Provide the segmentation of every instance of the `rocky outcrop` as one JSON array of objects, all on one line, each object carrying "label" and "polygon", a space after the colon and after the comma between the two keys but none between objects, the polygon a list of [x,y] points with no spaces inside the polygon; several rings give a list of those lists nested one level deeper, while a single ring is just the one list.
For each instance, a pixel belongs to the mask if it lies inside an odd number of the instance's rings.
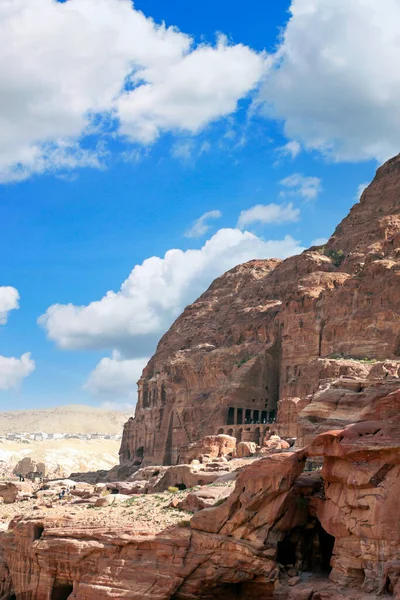
[{"label": "rocky outcrop", "polygon": [[[397,518],[400,477],[400,425],[386,420],[388,406],[400,408],[400,395],[392,392],[388,396],[370,397],[369,407],[384,419],[350,425],[344,429],[322,433],[306,449],[278,453],[250,464],[239,473],[234,490],[228,498],[224,493],[218,506],[197,511],[190,520],[184,520],[176,527],[153,533],[131,529],[125,522],[110,529],[103,525],[78,524],[69,518],[15,519],[0,539],[4,554],[0,580],[9,593],[11,586],[17,600],[43,600],[51,597],[66,598],[72,593],[77,600],[120,598],[163,600],[261,599],[364,600],[387,596],[400,599],[400,524]],[[323,469],[304,473],[308,459],[323,460]]]},{"label": "rocky outcrop", "polygon": [[135,417],[126,422],[120,453],[121,465],[176,464],[181,462],[187,447],[206,435],[221,433],[233,435],[240,441],[252,442],[262,445],[268,435],[301,436],[297,423],[299,413],[327,380],[342,378],[398,380],[400,348],[400,155],[378,169],[375,179],[336,230],[325,247],[315,247],[282,262],[275,260],[255,260],[235,268],[216,280],[198,300],[187,308],[161,340],[155,354],[145,369],[139,383],[139,397]]}]

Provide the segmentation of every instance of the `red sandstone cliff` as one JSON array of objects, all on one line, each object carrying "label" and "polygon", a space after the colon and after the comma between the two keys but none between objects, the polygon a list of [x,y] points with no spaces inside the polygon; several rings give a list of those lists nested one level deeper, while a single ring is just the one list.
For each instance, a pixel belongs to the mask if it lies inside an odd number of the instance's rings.
[{"label": "red sandstone cliff", "polygon": [[[239,474],[234,491],[220,506],[204,509],[179,526],[152,533],[121,522],[111,528],[98,522],[75,523],[72,518],[48,517],[15,519],[8,530],[0,535],[1,557],[0,597],[21,600],[75,599],[85,600],[128,599],[135,600],[273,600],[375,600],[378,596],[400,598],[400,524],[397,517],[400,488],[400,427],[386,418],[399,412],[400,394],[395,392],[383,397],[371,397],[365,408],[376,411],[384,420],[359,423],[346,428],[320,434],[306,450],[276,454],[251,464]],[[324,459],[322,471],[303,473],[307,457]]]},{"label": "red sandstone cliff", "polygon": [[[305,432],[298,429],[298,415],[323,389],[326,380],[337,378],[386,379],[398,381],[400,346],[400,155],[378,169],[376,177],[324,247],[315,247],[282,262],[275,260],[255,260],[235,268],[216,280],[198,300],[186,309],[160,341],[157,351],[145,369],[139,383],[139,398],[134,419],[126,422],[120,453],[121,465],[176,464],[184,452],[185,447],[205,435],[219,432],[232,433],[240,439],[257,441],[274,429],[283,435],[304,437]],[[263,423],[267,418],[271,421],[277,416],[277,423]],[[254,425],[244,422],[253,419]]]}]

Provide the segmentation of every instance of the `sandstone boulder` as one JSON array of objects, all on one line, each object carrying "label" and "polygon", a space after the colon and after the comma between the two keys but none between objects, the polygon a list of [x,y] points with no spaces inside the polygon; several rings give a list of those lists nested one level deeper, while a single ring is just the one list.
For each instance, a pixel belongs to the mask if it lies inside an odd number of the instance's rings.
[{"label": "sandstone boulder", "polygon": [[111,506],[115,504],[121,504],[126,501],[131,499],[131,496],[123,494],[108,494],[110,495],[100,497],[96,500],[95,505],[97,507],[102,507]]},{"label": "sandstone boulder", "polygon": [[209,435],[204,437],[199,441],[189,445],[182,453],[180,461],[182,463],[190,463],[194,460],[198,460],[204,462],[208,462],[208,459],[213,460],[211,459],[222,457],[233,452],[236,446],[236,438],[228,435],[219,434],[221,435]]},{"label": "sandstone boulder", "polygon": [[237,445],[236,450],[236,456],[239,458],[243,458],[251,456],[255,454],[256,453],[257,445],[253,442],[241,442]]},{"label": "sandstone boulder", "polygon": [[33,492],[33,484],[28,481],[23,482],[0,482],[0,496],[3,500],[5,504],[9,504],[23,500],[32,496]]},{"label": "sandstone boulder", "polygon": [[211,507],[218,503],[218,504],[222,504],[225,499],[229,496],[232,491],[232,487],[228,486],[225,487],[219,486],[217,487],[209,487],[189,493],[184,499],[180,501],[178,505],[180,509],[194,513],[205,508]]}]

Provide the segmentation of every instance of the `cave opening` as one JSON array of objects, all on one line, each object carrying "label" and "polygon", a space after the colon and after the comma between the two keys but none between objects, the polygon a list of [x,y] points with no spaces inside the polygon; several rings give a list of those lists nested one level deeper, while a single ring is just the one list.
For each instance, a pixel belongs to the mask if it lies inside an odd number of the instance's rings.
[{"label": "cave opening", "polygon": [[42,536],[44,531],[44,527],[41,525],[35,525],[33,533],[33,539],[34,541],[40,539]]},{"label": "cave opening", "polygon": [[141,447],[137,448],[136,452],[136,456],[139,458],[143,458],[144,454],[144,448],[143,446],[139,446]]},{"label": "cave opening", "polygon": [[286,567],[295,567],[301,571],[313,572],[328,575],[331,570],[331,561],[333,553],[335,538],[324,530],[318,519],[313,518],[308,520],[304,526],[294,528],[285,534],[284,538],[277,544],[277,562]]},{"label": "cave opening", "polygon": [[225,584],[221,584],[213,588],[204,591],[199,600],[241,600],[243,597],[243,587],[241,583],[227,583]]},{"label": "cave opening", "polygon": [[68,600],[73,591],[73,583],[65,583],[55,582],[52,589],[51,600]]},{"label": "cave opening", "polygon": [[389,577],[390,576],[387,576],[385,584],[385,591],[388,595],[393,596],[394,594],[394,590],[393,585]]},{"label": "cave opening", "polygon": [[174,488],[175,487],[181,491],[182,491],[187,489],[187,486],[183,483],[175,483],[175,484]]},{"label": "cave opening", "polygon": [[234,421],[235,411],[233,407],[229,407],[228,411],[227,420],[227,425],[233,425],[234,423]]}]

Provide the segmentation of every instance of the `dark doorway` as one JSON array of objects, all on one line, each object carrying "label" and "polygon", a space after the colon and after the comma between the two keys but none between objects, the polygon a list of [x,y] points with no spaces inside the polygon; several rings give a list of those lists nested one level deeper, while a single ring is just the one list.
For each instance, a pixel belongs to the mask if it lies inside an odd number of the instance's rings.
[{"label": "dark doorway", "polygon": [[245,423],[250,423],[251,417],[251,409],[246,409],[245,412]]},{"label": "dark doorway", "polygon": [[254,423],[259,423],[259,412],[258,410],[254,410],[254,414],[253,412],[254,418]]},{"label": "dark doorway", "polygon": [[389,576],[387,576],[385,586],[385,591],[388,595],[393,596],[394,594],[394,589],[390,579]]},{"label": "dark doorway", "polygon": [[142,446],[138,448],[137,448],[136,452],[136,456],[139,458],[143,458],[144,454],[144,447]]},{"label": "dark doorway", "polygon": [[308,520],[304,526],[295,528],[285,534],[284,538],[277,545],[277,562],[285,566],[293,565],[301,571],[309,571],[317,573],[329,574],[331,570],[331,561],[335,540],[335,538],[325,531],[319,521],[313,518]]},{"label": "dark doorway", "polygon": [[234,408],[230,407],[228,410],[227,423],[229,425],[233,425],[234,423]]},{"label": "dark doorway", "polygon": [[69,598],[73,591],[73,585],[69,583],[56,583],[58,582],[54,583],[51,596],[51,600],[66,600]]},{"label": "dark doorway", "polygon": [[318,531],[320,554],[320,563],[321,571],[326,573],[330,573],[332,566],[331,568],[330,562],[332,557],[335,540],[335,538],[328,533],[319,524]]},{"label": "dark doorway", "polygon": [[268,415],[267,411],[262,411],[261,414],[261,422],[262,424],[266,424],[267,423]]},{"label": "dark doorway", "polygon": [[238,583],[237,584],[231,583],[233,584],[222,584],[213,588],[204,591],[199,600],[240,600],[243,596],[243,589],[242,584]]},{"label": "dark doorway", "polygon": [[284,539],[277,544],[277,562],[285,566],[290,565],[295,565],[296,561],[296,548],[297,546],[296,541],[291,539],[293,536],[286,535]]},{"label": "dark doorway", "polygon": [[243,410],[242,408],[238,408],[237,411],[237,424],[242,424],[243,422]]},{"label": "dark doorway", "polygon": [[186,490],[187,489],[185,484],[183,483],[176,483],[174,487],[175,487],[182,491],[182,490]]},{"label": "dark doorway", "polygon": [[43,534],[44,530],[44,527],[41,525],[35,525],[33,535],[33,539],[36,540],[40,539]]}]

